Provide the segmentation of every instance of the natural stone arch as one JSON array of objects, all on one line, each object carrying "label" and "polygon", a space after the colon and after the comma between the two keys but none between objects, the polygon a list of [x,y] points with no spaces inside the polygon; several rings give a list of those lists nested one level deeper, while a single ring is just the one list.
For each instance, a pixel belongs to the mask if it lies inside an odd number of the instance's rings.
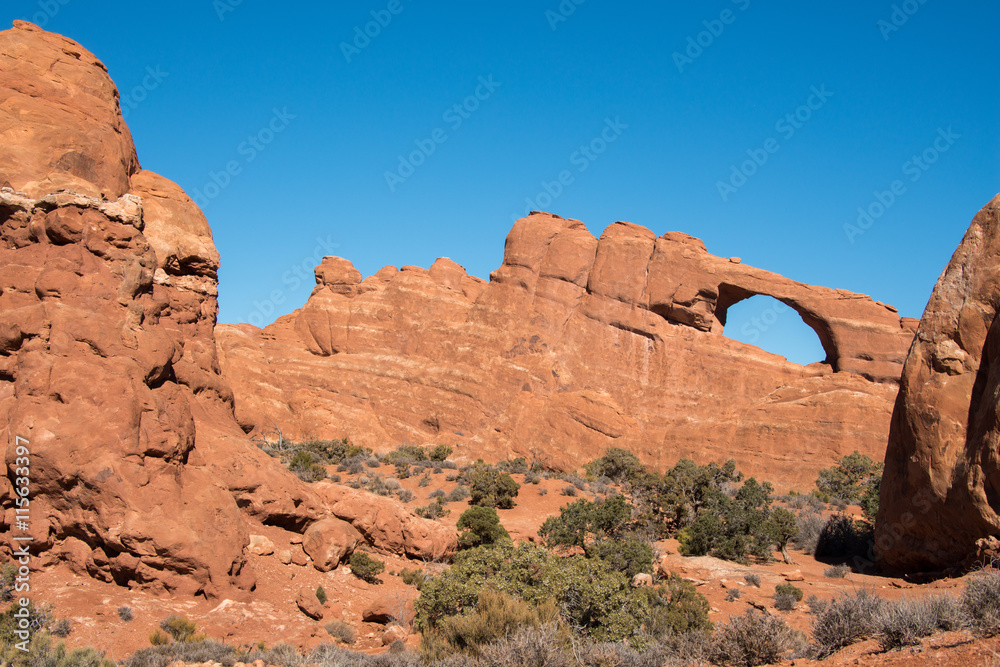
[{"label": "natural stone arch", "polygon": [[768,296],[790,307],[799,315],[803,322],[816,333],[826,354],[826,358],[823,363],[829,364],[834,372],[839,370],[840,355],[832,327],[828,321],[814,312],[794,298],[762,290],[756,290],[728,283],[724,283],[718,286],[718,296],[715,309],[715,317],[723,328],[726,324],[729,309],[736,304],[755,296]]}]

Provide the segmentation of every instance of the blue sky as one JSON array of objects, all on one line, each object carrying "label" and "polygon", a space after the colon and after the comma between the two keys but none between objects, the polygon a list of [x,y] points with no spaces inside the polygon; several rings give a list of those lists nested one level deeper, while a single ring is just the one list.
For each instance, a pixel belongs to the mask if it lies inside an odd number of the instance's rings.
[{"label": "blue sky", "polygon": [[[204,207],[221,254],[220,321],[264,323],[303,304],[312,286],[312,268],[324,253],[348,257],[366,277],[387,264],[429,266],[438,255],[450,257],[484,279],[501,263],[504,240],[514,218],[535,207],[582,220],[596,236],[615,219],[633,221],[661,234],[675,229],[701,237],[709,250],[804,282],[864,292],[919,318],[936,280],[976,211],[1000,190],[1000,105],[994,28],[1000,16],[997,3],[930,0],[805,3],[722,0],[650,7],[648,3],[582,0],[488,3],[436,3],[400,0],[275,5],[251,0],[184,0],[154,3],[16,0],[2,11],[74,38],[104,61],[120,88],[142,165],[177,181]],[[746,324],[772,307],[760,296],[731,311],[729,333],[756,332],[753,341],[801,362],[820,359],[818,343],[793,312],[772,313],[765,331]],[[859,206],[871,215],[857,224]]]}]

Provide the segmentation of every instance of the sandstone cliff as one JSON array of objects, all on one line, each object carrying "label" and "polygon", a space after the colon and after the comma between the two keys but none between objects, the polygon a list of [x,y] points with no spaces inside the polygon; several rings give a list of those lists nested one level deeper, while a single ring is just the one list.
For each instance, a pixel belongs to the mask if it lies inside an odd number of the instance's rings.
[{"label": "sandstone cliff", "polygon": [[[579,222],[541,212],[519,221],[508,236],[503,264],[487,282],[469,276],[453,261],[441,258],[428,269],[387,267],[365,279],[345,258],[326,258],[316,270],[317,285],[305,306],[262,330],[249,325],[220,325],[216,330],[223,373],[235,390],[237,418],[247,432],[275,423],[290,437],[346,437],[379,451],[403,442],[450,444],[469,459],[523,456],[569,470],[615,446],[629,448],[649,463],[662,468],[685,456],[701,461],[735,458],[746,473],[778,482],[781,487],[811,488],[818,469],[857,449],[881,460],[897,382],[915,324],[867,296],[803,284],[708,253],[700,240],[676,232],[658,237],[634,223],[614,223],[597,239]],[[775,297],[791,307],[815,330],[828,354],[826,363],[804,367],[721,335],[729,306],[758,293]]]},{"label": "sandstone cliff", "polygon": [[904,368],[889,437],[877,527],[876,554],[883,567],[900,570],[941,570],[957,565],[977,551],[977,540],[1000,536],[1000,352],[1000,320],[996,319],[1000,302],[1000,194],[975,216],[966,234],[937,283],[925,311]]},{"label": "sandstone cliff", "polygon": [[3,533],[10,535],[16,526],[12,489],[17,438],[29,440],[32,551],[44,564],[61,558],[96,577],[126,585],[212,596],[255,585],[244,554],[251,519],[300,531],[324,512],[322,502],[300,481],[251,444],[233,417],[233,393],[220,373],[214,336],[219,258],[205,217],[176,184],[140,168],[131,137],[120,113],[117,91],[101,62],[75,42],[17,21],[13,30],[0,32],[0,138],[0,388],[0,424],[8,473],[0,482]]}]

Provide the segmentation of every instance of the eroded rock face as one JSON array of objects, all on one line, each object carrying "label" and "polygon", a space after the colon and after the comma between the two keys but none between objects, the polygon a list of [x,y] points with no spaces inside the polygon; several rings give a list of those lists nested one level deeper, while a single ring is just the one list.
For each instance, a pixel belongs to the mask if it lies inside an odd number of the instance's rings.
[{"label": "eroded rock face", "polygon": [[121,119],[116,91],[102,64],[76,43],[19,21],[13,30],[0,32],[0,85],[8,93],[0,104],[0,183],[12,186],[0,191],[0,421],[7,473],[0,482],[3,533],[15,530],[12,485],[17,437],[30,441],[32,551],[44,562],[61,558],[97,577],[124,585],[213,596],[251,589],[255,581],[243,551],[249,542],[248,517],[301,531],[324,513],[321,501],[301,482],[253,445],[234,420],[232,391],[220,374],[214,336],[219,258],[205,217],[176,184],[139,168],[128,130]]},{"label": "eroded rock face", "polygon": [[[507,238],[504,262],[487,283],[469,275],[450,259],[440,259],[429,269],[387,267],[364,280],[347,260],[327,257],[316,271],[317,285],[305,306],[262,330],[249,325],[221,325],[215,329],[223,372],[235,390],[237,419],[248,432],[273,419],[290,437],[345,437],[381,452],[403,441],[453,445],[460,457],[494,459],[521,456],[570,470],[615,446],[629,448],[648,463],[662,468],[685,456],[699,461],[736,459],[744,471],[789,487],[810,488],[817,471],[856,449],[882,459],[896,383],[916,324],[864,295],[806,285],[708,253],[699,240],[676,232],[658,238],[649,230],[630,223],[614,223],[597,240],[580,222],[537,212],[517,223]],[[828,353],[827,363],[803,367],[721,335],[729,306],[756,293],[773,296],[796,310],[817,333]]]},{"label": "eroded rock face", "polygon": [[975,216],[966,234],[935,287],[921,321],[904,368],[889,437],[877,524],[876,554],[881,565],[892,570],[940,570],[959,565],[982,548],[976,542],[1000,535],[1000,358],[1000,320],[996,319],[1000,302],[1000,196],[995,198]]}]

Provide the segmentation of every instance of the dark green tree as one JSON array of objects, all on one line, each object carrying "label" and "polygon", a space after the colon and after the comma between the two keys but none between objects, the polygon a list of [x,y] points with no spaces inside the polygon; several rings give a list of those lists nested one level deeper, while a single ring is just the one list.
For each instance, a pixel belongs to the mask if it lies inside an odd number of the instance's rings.
[{"label": "dark green tree", "polygon": [[483,545],[491,545],[503,540],[510,540],[509,534],[501,524],[495,508],[476,506],[468,509],[461,515],[457,523],[457,527],[461,532],[458,537],[461,548],[471,548]]},{"label": "dark green tree", "polygon": [[518,495],[520,486],[509,474],[484,464],[476,464],[469,475],[470,485],[471,504],[480,506],[507,509],[514,507],[514,498]]}]

